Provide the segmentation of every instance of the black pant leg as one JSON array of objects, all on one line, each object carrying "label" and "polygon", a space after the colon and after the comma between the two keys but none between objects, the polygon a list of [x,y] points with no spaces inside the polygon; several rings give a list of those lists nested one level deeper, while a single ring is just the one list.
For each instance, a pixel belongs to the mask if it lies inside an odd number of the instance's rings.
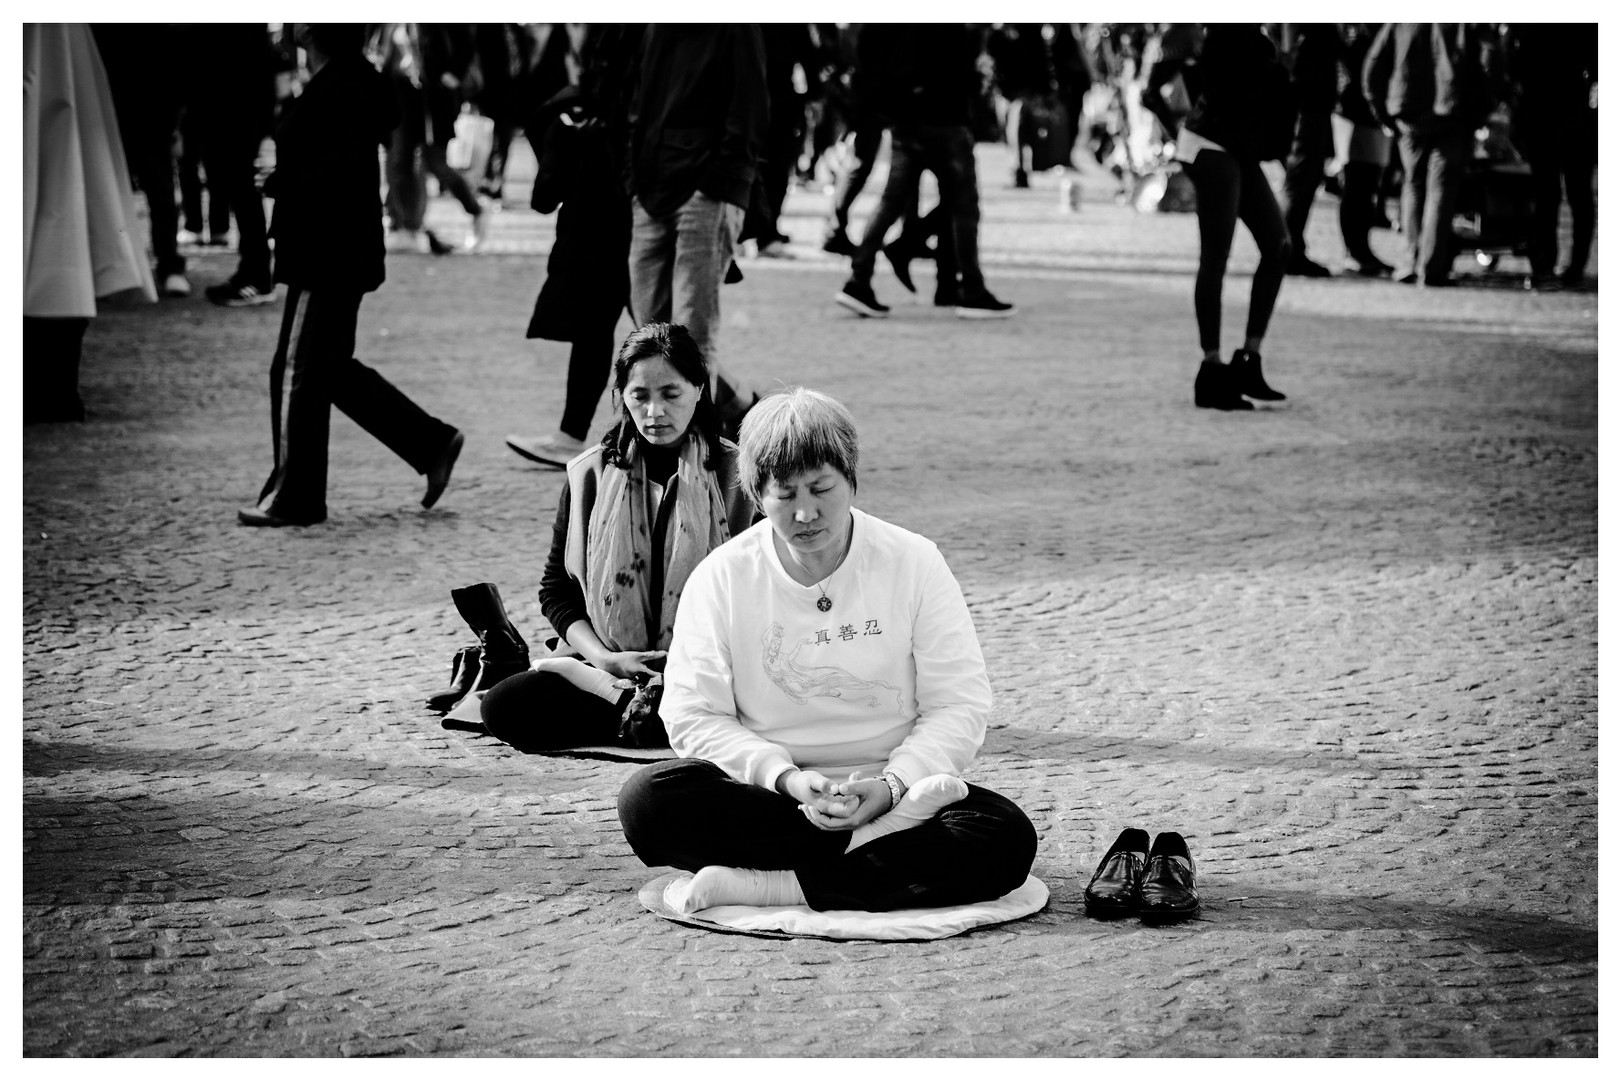
[{"label": "black pant leg", "polygon": [[332,403],[411,466],[418,474],[424,474],[438,461],[456,432],[455,428],[428,413],[379,373],[351,356],[334,362],[330,377]]},{"label": "black pant leg", "polygon": [[1200,249],[1194,288],[1194,304],[1200,347],[1208,354],[1220,348],[1223,283],[1236,226],[1240,196],[1241,171],[1235,158],[1226,152],[1206,150],[1199,152],[1193,161],[1184,165],[1184,171],[1194,185]]},{"label": "black pant leg", "polygon": [[1239,217],[1255,241],[1261,257],[1253,277],[1246,331],[1246,337],[1257,339],[1265,335],[1292,251],[1288,229],[1269,183],[1258,161],[1246,160],[1242,164],[1238,211]]},{"label": "black pant leg", "polygon": [[23,316],[23,423],[83,421],[84,407],[78,392],[78,380],[83,338],[91,320],[83,317],[43,317]]},{"label": "black pant leg", "polygon": [[355,292],[306,290],[295,286],[289,290],[276,352],[271,369],[272,430],[276,448],[275,467],[261,494],[259,508],[290,521],[317,522],[326,518],[325,496],[333,371],[352,356],[361,294]]},{"label": "black pant leg", "polygon": [[600,325],[581,329],[572,344],[567,375],[565,402],[559,427],[568,436],[583,440],[587,436],[590,424],[611,375],[614,353],[614,333],[620,312],[615,311],[610,319]]},{"label": "black pant leg", "polygon": [[554,672],[527,672],[505,679],[487,692],[481,703],[481,718],[487,732],[522,751],[541,751],[614,744],[622,706],[584,690]]},{"label": "black pant leg", "polygon": [[268,243],[263,198],[255,182],[255,163],[260,144],[257,134],[259,126],[244,118],[232,116],[210,124],[205,134],[204,166],[208,173],[212,198],[223,197],[237,221],[239,261],[236,276],[262,289],[271,286],[271,255]]},{"label": "black pant leg", "polygon": [[131,139],[126,141],[130,168],[135,175],[147,200],[151,233],[150,239],[156,262],[155,272],[159,280],[173,274],[185,274],[187,261],[178,252],[179,209],[176,197],[176,166],[170,143],[176,123],[165,130],[161,122],[142,124]]},{"label": "black pant leg", "polygon": [[1285,167],[1283,211],[1288,235],[1293,247],[1293,257],[1302,259],[1306,256],[1305,230],[1317,190],[1324,176],[1326,161],[1332,151],[1330,113],[1303,113],[1297,120],[1295,137]]},{"label": "black pant leg", "polygon": [[617,809],[630,848],[649,866],[671,866],[693,872],[710,865],[772,869],[797,869],[841,856],[848,843],[848,833],[824,831],[811,824],[788,796],[734,780],[715,764],[695,758],[659,762],[633,774],[620,791]]},{"label": "black pant leg", "polygon": [[917,907],[940,907],[993,900],[1023,884],[1033,863],[1038,840],[1032,823],[1014,803],[997,793],[970,783],[968,797],[943,809],[935,818],[921,825],[868,842],[834,862],[818,862],[798,869],[798,878],[810,907],[819,910],[845,909],[883,911]]},{"label": "black pant leg", "polygon": [[631,848],[649,866],[671,866],[694,872],[708,865],[794,870],[810,907],[819,910],[845,909],[878,911],[968,903],[1002,897],[1024,881],[1033,862],[1037,837],[1027,817],[1004,796],[970,784],[968,797],[921,826],[877,839],[845,854],[850,833],[824,831],[809,823],[790,797],[734,780],[710,762],[687,759],[657,763],[633,775],[619,794],[619,815]]},{"label": "black pant leg", "polygon": [[1369,240],[1374,218],[1376,199],[1381,167],[1373,163],[1351,161],[1346,164],[1340,201],[1339,216],[1342,237],[1347,251],[1359,264],[1371,264],[1374,259]]}]

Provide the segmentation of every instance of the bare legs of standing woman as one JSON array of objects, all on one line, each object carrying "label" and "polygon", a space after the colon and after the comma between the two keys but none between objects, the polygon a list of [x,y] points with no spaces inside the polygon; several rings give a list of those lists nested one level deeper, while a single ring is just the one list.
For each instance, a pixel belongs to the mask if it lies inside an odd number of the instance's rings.
[{"label": "bare legs of standing woman", "polygon": [[[1194,291],[1194,306],[1203,358],[1194,385],[1195,406],[1231,411],[1253,409],[1250,400],[1282,400],[1286,396],[1267,386],[1262,373],[1260,351],[1291,252],[1287,228],[1277,202],[1258,161],[1239,158],[1224,151],[1204,149],[1183,168],[1195,186],[1200,240],[1200,256]],[[1230,364],[1222,362],[1220,355],[1221,300],[1225,273],[1237,222],[1242,221],[1262,254],[1251,285],[1249,312],[1243,347],[1235,352]]]}]

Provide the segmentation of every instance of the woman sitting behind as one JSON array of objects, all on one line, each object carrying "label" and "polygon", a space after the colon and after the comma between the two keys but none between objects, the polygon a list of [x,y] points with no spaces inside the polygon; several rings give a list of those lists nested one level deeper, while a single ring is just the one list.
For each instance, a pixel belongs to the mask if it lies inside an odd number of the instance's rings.
[{"label": "woman sitting behind", "polygon": [[991,698],[985,666],[965,598],[935,544],[854,508],[858,451],[854,422],[843,405],[814,390],[798,388],[762,400],[745,418],[739,438],[742,485],[766,518],[702,562],[687,583],[670,652],[662,715],[679,760],[658,763],[633,775],[619,794],[619,814],[632,850],[649,866],[673,866],[696,873],[681,907],[689,912],[720,904],[805,904],[815,909],[885,910],[962,904],[1000,897],[1024,883],[1033,861],[1037,837],[1027,817],[1007,798],[959,779],[982,744]]},{"label": "woman sitting behind", "polygon": [[714,549],[751,523],[752,512],[736,481],[736,446],[721,438],[705,360],[685,326],[650,322],[626,338],[615,364],[615,381],[624,416],[599,444],[570,461],[554,522],[552,544],[539,591],[542,612],[579,659],[556,657],[538,661],[536,670],[504,680],[488,692],[480,706],[483,725],[492,734],[521,749],[540,750],[615,743],[630,681],[646,683],[662,670],[682,592],[694,568]]}]

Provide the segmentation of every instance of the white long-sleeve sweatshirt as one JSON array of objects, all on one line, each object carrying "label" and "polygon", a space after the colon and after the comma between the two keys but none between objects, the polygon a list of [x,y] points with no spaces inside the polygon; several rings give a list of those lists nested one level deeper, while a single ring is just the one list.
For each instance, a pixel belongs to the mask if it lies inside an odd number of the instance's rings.
[{"label": "white long-sleeve sweatshirt", "polygon": [[[934,542],[855,509],[851,547],[842,564],[820,587],[800,585],[789,576],[776,553],[769,520],[759,522],[708,555],[688,579],[677,614],[660,711],[677,755],[711,761],[735,779],[769,788],[792,766],[816,770],[839,782],[857,770],[869,775],[891,769],[908,786],[933,773],[962,774],[981,746],[992,699],[984,661],[961,589]],[[817,609],[823,588],[832,605],[828,612]]]}]

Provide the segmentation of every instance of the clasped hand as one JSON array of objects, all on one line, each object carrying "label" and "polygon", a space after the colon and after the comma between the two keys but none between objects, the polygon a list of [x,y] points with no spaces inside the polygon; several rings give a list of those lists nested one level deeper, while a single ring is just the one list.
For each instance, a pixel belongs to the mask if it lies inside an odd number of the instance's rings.
[{"label": "clasped hand", "polygon": [[616,677],[620,688],[627,688],[638,675],[645,679],[661,673],[664,669],[667,652],[655,651],[631,651],[607,653],[599,658],[595,666]]},{"label": "clasped hand", "polygon": [[844,783],[834,783],[820,773],[809,770],[798,770],[787,775],[783,784],[785,793],[796,800],[808,820],[819,828],[828,831],[844,831],[853,830],[887,812],[892,806],[892,793],[883,778],[862,778],[857,774]]}]

